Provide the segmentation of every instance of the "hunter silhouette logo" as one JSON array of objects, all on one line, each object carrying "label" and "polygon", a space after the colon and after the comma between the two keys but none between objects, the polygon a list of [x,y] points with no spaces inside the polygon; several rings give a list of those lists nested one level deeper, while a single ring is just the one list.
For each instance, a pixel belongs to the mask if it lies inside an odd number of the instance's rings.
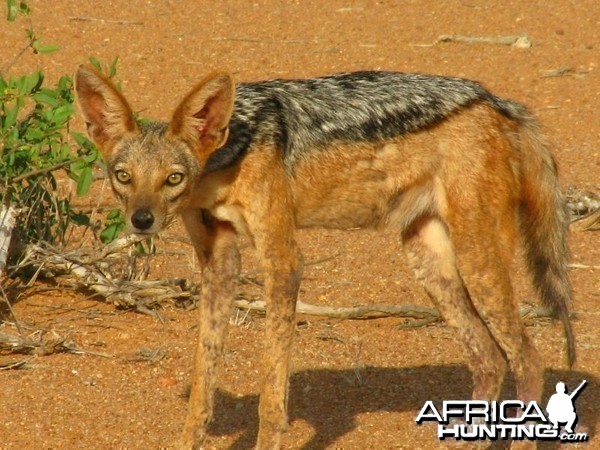
[{"label": "hunter silhouette logo", "polygon": [[[587,380],[583,380],[571,393],[567,393],[567,387],[563,381],[556,384],[556,393],[549,398],[545,411],[536,401],[526,402],[518,400],[493,401],[473,400],[447,400],[442,402],[441,406],[437,406],[431,401],[426,402],[416,418],[416,423],[420,425],[426,421],[438,422],[437,437],[441,440],[451,439],[471,441],[480,440],[559,440],[563,442],[584,442],[588,440],[588,434],[583,432],[575,433],[574,428],[578,419],[574,404],[576,398],[587,384]],[[562,433],[560,424],[565,424]]]},{"label": "hunter silhouette logo", "polygon": [[576,397],[587,383],[587,380],[583,380],[577,388],[570,394],[566,394],[566,385],[562,382],[558,382],[556,385],[556,393],[551,396],[548,402],[546,409],[549,419],[552,422],[554,430],[559,428],[559,423],[566,423],[565,432],[572,434],[573,432],[573,427],[577,421],[577,416],[574,405],[573,403]]}]

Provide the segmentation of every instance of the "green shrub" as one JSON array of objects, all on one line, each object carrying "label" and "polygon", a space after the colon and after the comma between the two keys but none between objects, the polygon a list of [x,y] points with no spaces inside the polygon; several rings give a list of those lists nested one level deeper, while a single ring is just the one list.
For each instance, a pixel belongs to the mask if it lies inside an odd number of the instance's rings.
[{"label": "green shrub", "polygon": [[[62,76],[54,87],[44,86],[44,72],[38,71],[25,75],[15,76],[9,74],[13,61],[0,70],[0,204],[18,211],[19,215],[13,237],[13,250],[9,256],[13,263],[20,258],[26,245],[43,241],[53,245],[64,245],[68,230],[73,226],[89,226],[90,217],[73,206],[70,193],[60,194],[57,188],[57,173],[63,171],[76,183],[76,195],[85,195],[92,185],[94,166],[100,164],[98,149],[85,136],[69,130],[69,124],[75,112],[74,103],[73,80],[68,76]],[[117,212],[111,212],[104,230],[101,235],[103,241],[114,240],[123,227],[123,217]],[[35,53],[47,53],[57,50],[56,46],[42,44],[30,28],[27,32],[28,44],[23,50],[29,49]],[[20,14],[28,14],[29,8],[26,1],[7,0],[7,20],[12,21]],[[118,59],[106,68],[107,75],[114,77]],[[93,57],[89,63],[102,70],[100,62]]]}]

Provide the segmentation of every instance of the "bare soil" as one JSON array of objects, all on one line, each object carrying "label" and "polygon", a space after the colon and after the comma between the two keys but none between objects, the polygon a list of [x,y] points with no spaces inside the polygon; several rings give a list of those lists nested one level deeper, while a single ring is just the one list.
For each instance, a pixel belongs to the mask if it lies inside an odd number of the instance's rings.
[{"label": "bare soil", "polygon": [[[11,70],[16,74],[42,67],[50,84],[94,55],[106,63],[120,56],[118,76],[128,97],[144,116],[166,119],[184,93],[210,70],[229,69],[241,81],[280,77],[306,77],[359,69],[379,69],[443,74],[478,79],[494,93],[526,103],[540,119],[559,159],[563,189],[571,185],[597,192],[600,187],[600,115],[600,6],[596,0],[468,1],[275,0],[195,2],[178,0],[157,2],[137,0],[122,1],[56,0],[52,2],[31,1],[32,15],[16,24],[0,23],[3,46],[0,65],[10,61],[26,41],[23,29],[29,20],[45,42],[60,45],[60,52],[45,56],[26,55]],[[178,437],[186,412],[185,390],[189,382],[197,330],[195,313],[167,304],[161,312],[164,321],[138,313],[120,311],[85,294],[58,288],[22,297],[13,305],[18,319],[29,332],[41,329],[68,337],[79,347],[93,353],[35,356],[20,370],[0,370],[0,448],[36,449],[41,448],[166,448]],[[434,427],[414,424],[416,415],[426,400],[469,398],[472,384],[462,351],[451,330],[442,325],[413,329],[401,328],[402,320],[340,321],[303,316],[297,328],[291,386],[290,425],[284,441],[285,448],[382,448],[431,449],[458,445],[437,441]],[[308,266],[300,296],[308,303],[339,305],[377,304],[431,304],[406,270],[400,245],[392,233],[311,230],[298,233]],[[578,338],[578,363],[573,371],[567,370],[562,329],[557,323],[536,323],[527,329],[540,351],[546,374],[545,402],[559,379],[573,387],[585,378],[589,383],[575,404],[580,418],[578,429],[591,434],[587,448],[600,448],[598,433],[600,394],[599,270],[572,269],[577,317],[573,322]],[[220,371],[216,411],[207,448],[252,448],[257,431],[258,375],[263,342],[264,318],[252,313],[240,324],[231,326]],[[195,277],[192,250],[158,242],[160,255],[153,262],[150,278],[170,276]],[[600,266],[599,232],[572,232],[570,238],[573,263]],[[529,49],[496,44],[436,43],[438,35],[502,36],[527,33],[534,45]],[[538,304],[519,258],[515,258],[515,291],[522,304]],[[91,204],[117,205],[100,181],[95,196],[82,200]],[[245,274],[258,274],[250,249],[246,249]],[[0,356],[1,363],[24,358],[20,355]],[[515,395],[508,380],[504,396]],[[3,331],[16,332],[10,323],[2,324]],[[72,127],[83,131],[79,118]]]}]

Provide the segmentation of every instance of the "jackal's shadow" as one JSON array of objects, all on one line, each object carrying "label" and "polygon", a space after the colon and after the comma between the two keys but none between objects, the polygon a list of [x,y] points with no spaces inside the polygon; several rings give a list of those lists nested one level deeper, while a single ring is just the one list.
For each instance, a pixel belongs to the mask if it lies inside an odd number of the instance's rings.
[{"label": "jackal's shadow", "polygon": [[[356,418],[359,414],[380,411],[413,411],[416,415],[428,399],[440,403],[444,400],[470,399],[472,385],[470,372],[466,366],[455,365],[396,368],[366,368],[356,372],[352,370],[312,370],[296,372],[291,378],[289,412],[290,421],[301,419],[311,424],[315,431],[314,436],[302,447],[306,449],[326,449],[339,437],[353,430],[356,426]],[[217,391],[214,420],[208,432],[213,435],[226,435],[244,431],[232,447],[236,449],[250,449],[255,443],[258,427],[258,395],[251,395],[240,398],[223,391]],[[569,387],[575,386],[584,378],[588,380],[588,386],[577,399],[576,406],[579,419],[577,427],[585,428],[591,439],[594,435],[600,397],[600,388],[594,375],[578,372],[547,371],[545,377],[544,402],[554,392],[556,381],[563,380]],[[502,399],[515,399],[514,383],[508,378],[503,387]],[[552,443],[542,443],[539,448],[550,449],[557,447]],[[504,448],[508,444],[504,442],[495,442],[492,448]],[[436,436],[432,435],[432,446],[436,441]],[[402,442],[403,436],[398,436],[398,443]]]}]

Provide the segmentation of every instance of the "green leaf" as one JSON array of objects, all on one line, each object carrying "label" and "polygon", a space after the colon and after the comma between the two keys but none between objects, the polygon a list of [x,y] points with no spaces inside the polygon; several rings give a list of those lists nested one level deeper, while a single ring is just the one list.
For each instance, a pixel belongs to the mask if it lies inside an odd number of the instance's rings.
[{"label": "green leaf", "polygon": [[[6,110],[6,114],[3,119],[4,119],[2,125],[3,130],[7,130],[11,128],[16,123],[19,110],[19,109],[18,105],[16,105],[11,109]],[[3,109],[7,108],[7,104],[3,105]]]},{"label": "green leaf", "polygon": [[94,149],[84,156],[84,161],[89,164],[92,164],[96,162],[99,156],[99,152],[95,149]]},{"label": "green leaf", "polygon": [[43,73],[40,71],[35,71],[29,76],[25,78],[25,82],[26,92],[30,93],[38,91],[40,87],[43,83],[44,77]]},{"label": "green leaf", "polygon": [[124,223],[113,223],[105,227],[105,229],[101,232],[100,236],[102,243],[109,243],[115,240],[119,235],[123,229],[125,225]]},{"label": "green leaf", "polygon": [[116,75],[117,71],[117,66],[119,59],[118,55],[117,57],[115,57],[109,68],[108,73],[109,78],[113,78]]},{"label": "green leaf", "polygon": [[83,148],[87,148],[89,142],[90,142],[88,138],[84,135],[81,133],[72,131],[70,134],[73,138],[77,144],[79,146]]},{"label": "green leaf", "polygon": [[69,170],[71,171],[70,175],[76,182],[80,176],[80,172],[88,165],[85,161],[81,160],[76,160],[70,164]]},{"label": "green leaf", "polygon": [[45,135],[44,131],[37,127],[33,126],[28,126],[25,132],[24,138],[32,144],[41,142],[45,136]]},{"label": "green leaf", "polygon": [[61,91],[70,93],[73,84],[71,76],[65,75],[60,78],[58,83],[57,85],[60,90]]},{"label": "green leaf", "polygon": [[115,220],[121,218],[119,219],[124,220],[122,216],[122,214],[121,210],[117,209],[114,209],[109,212],[107,216],[107,220]]},{"label": "green leaf", "polygon": [[19,96],[25,95],[28,93],[27,90],[27,84],[28,84],[26,75],[14,80],[13,81],[13,85],[15,89],[16,89]]},{"label": "green leaf", "polygon": [[9,22],[13,22],[16,18],[18,14],[19,10],[17,6],[16,0],[7,0],[7,8],[8,12],[7,15],[7,19]]},{"label": "green leaf", "polygon": [[70,104],[66,104],[55,108],[52,112],[52,117],[51,119],[53,124],[61,125],[65,124],[71,117],[74,113],[74,107]]},{"label": "green leaf", "polygon": [[36,102],[45,104],[52,107],[56,107],[58,104],[57,95],[56,91],[49,89],[43,89],[33,94],[33,98]]},{"label": "green leaf", "polygon": [[16,80],[12,80],[14,88],[18,91],[18,96],[25,96],[30,94],[35,91],[39,88],[43,82],[43,73],[37,71],[28,76],[22,76]]},{"label": "green leaf", "polygon": [[92,185],[93,177],[92,168],[88,166],[83,168],[81,172],[77,181],[77,195],[81,196],[88,193]]},{"label": "green leaf", "polygon": [[41,44],[39,40],[35,40],[32,44],[32,47],[36,53],[46,54],[54,52],[58,50],[60,48],[56,45],[45,45]]},{"label": "green leaf", "polygon": [[57,163],[62,163],[71,160],[72,156],[68,143],[64,142],[62,136],[57,139],[53,139],[50,144],[52,150],[52,154],[54,157]]},{"label": "green leaf", "polygon": [[89,226],[90,224],[90,216],[84,213],[71,211],[69,215],[70,219],[75,223],[80,226]]},{"label": "green leaf", "polygon": [[102,66],[100,62],[97,58],[92,56],[89,59],[90,64],[97,70],[100,72],[102,72]]},{"label": "green leaf", "polygon": [[12,147],[18,141],[19,137],[19,131],[17,127],[14,127],[4,138],[4,142],[5,150],[7,150]]},{"label": "green leaf", "polygon": [[29,14],[31,10],[30,9],[27,3],[27,1],[23,0],[21,0],[19,4],[19,12],[21,15],[25,15]]}]

